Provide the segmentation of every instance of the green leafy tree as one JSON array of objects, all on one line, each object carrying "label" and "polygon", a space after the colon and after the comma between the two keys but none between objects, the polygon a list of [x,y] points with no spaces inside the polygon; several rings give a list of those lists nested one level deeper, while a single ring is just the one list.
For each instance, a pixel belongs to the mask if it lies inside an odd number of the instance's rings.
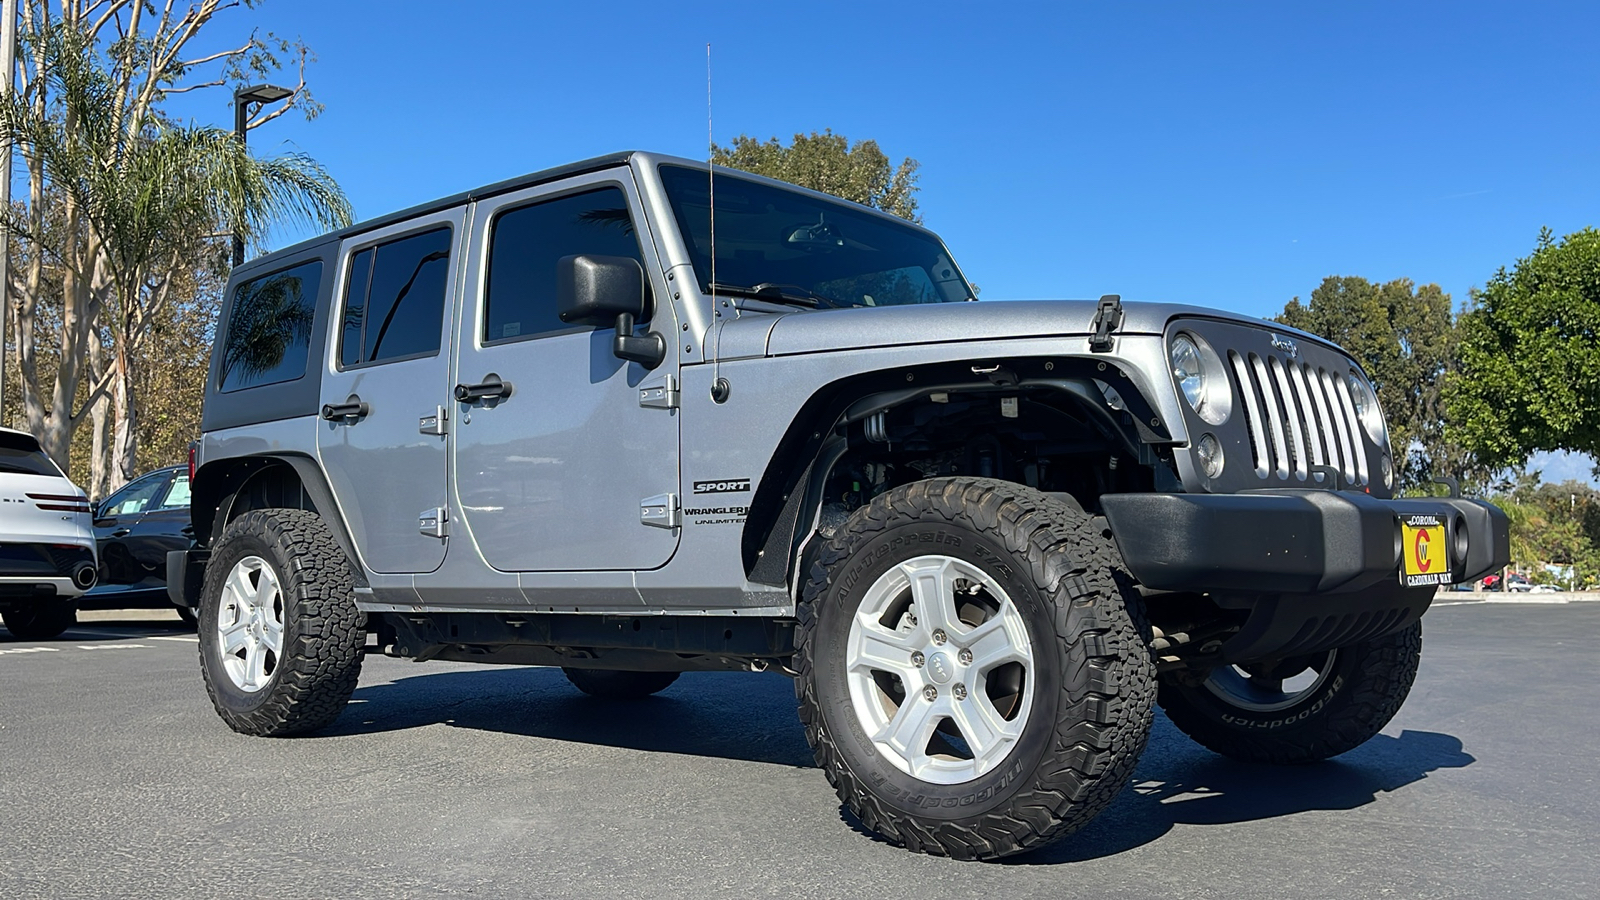
[{"label": "green leafy tree", "polygon": [[845,137],[826,130],[822,133],[796,134],[789,146],[784,146],[775,136],[765,142],[740,134],[728,147],[712,144],[712,160],[715,164],[743,170],[833,195],[882,210],[920,224],[921,219],[916,202],[918,161],[907,157],[895,166],[874,140],[851,142]]},{"label": "green leafy tree", "polygon": [[1491,499],[1507,513],[1510,523],[1512,567],[1531,576],[1534,581],[1550,581],[1554,578],[1544,568],[1545,564],[1574,567],[1579,584],[1590,584],[1600,577],[1600,492],[1581,482],[1542,483],[1537,473],[1523,474],[1508,490]]},{"label": "green leafy tree", "polygon": [[1461,318],[1460,376],[1448,397],[1451,433],[1490,462],[1505,466],[1520,466],[1536,450],[1570,450],[1594,455],[1600,452],[1600,232],[1589,227],[1555,242],[1545,228],[1532,255],[1517,261],[1509,272],[1502,267],[1474,297],[1474,304]]},{"label": "green leafy tree", "polygon": [[1395,454],[1397,488],[1418,491],[1434,477],[1446,475],[1470,481],[1482,480],[1471,455],[1450,441],[1444,427],[1444,395],[1456,357],[1457,335],[1451,298],[1436,285],[1415,286],[1408,278],[1378,284],[1359,277],[1327,277],[1304,304],[1297,296],[1288,303],[1277,321],[1337,342],[1359,362],[1373,382],[1389,424],[1391,445]]},{"label": "green leafy tree", "polygon": [[[95,43],[77,29],[57,26],[38,32],[34,53],[42,62],[55,102],[41,109],[14,92],[0,103],[0,127],[42,171],[49,185],[70,201],[94,247],[104,287],[100,315],[113,342],[108,379],[114,410],[112,488],[138,474],[136,379],[134,368],[143,357],[153,325],[170,310],[182,265],[219,225],[257,236],[272,222],[297,221],[333,228],[351,221],[350,207],[340,188],[314,160],[296,153],[269,160],[254,158],[232,132],[210,127],[171,125],[150,111],[126,104],[124,83],[100,61]],[[9,227],[25,238],[44,245],[51,236],[33,230],[31,218],[8,211]]]}]

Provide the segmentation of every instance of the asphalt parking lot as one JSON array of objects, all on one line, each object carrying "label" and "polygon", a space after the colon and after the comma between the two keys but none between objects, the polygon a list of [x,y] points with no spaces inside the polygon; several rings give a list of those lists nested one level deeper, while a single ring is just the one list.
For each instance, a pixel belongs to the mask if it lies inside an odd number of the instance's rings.
[{"label": "asphalt parking lot", "polygon": [[55,642],[21,643],[0,631],[0,894],[2,898],[553,897],[703,898],[1200,897],[1591,898],[1600,894],[1595,751],[1600,745],[1600,672],[1593,646],[1600,631],[1600,603],[1490,603],[1447,593],[1425,620],[1425,655],[1418,684],[1398,718],[1377,739],[1333,762],[1289,769],[1241,765],[1209,754],[1160,719],[1130,789],[1092,826],[1056,847],[995,865],[916,856],[861,834],[812,763],[795,715],[791,683],[779,675],[692,674],[648,701],[609,703],[582,696],[555,670],[369,659],[355,701],[335,726],[319,736],[286,740],[249,739],[230,732],[210,709],[198,675],[195,638],[176,623],[102,613]]}]

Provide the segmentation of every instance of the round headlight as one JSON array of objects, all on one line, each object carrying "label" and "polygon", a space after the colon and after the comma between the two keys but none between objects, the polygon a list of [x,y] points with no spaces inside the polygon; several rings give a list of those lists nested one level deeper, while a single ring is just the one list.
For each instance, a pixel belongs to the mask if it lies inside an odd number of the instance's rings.
[{"label": "round headlight", "polygon": [[1215,353],[1200,344],[1189,334],[1179,333],[1172,339],[1169,349],[1170,361],[1175,382],[1189,405],[1202,419],[1217,426],[1227,419],[1231,411],[1231,397],[1226,377],[1220,360]]},{"label": "round headlight", "polygon": [[1191,407],[1198,411],[1203,402],[1206,384],[1206,374],[1203,360],[1198,347],[1193,340],[1186,335],[1179,334],[1172,342],[1170,352],[1174,376],[1180,389]]},{"label": "round headlight", "polygon": [[1224,457],[1221,445],[1213,434],[1205,433],[1196,444],[1196,453],[1204,473],[1208,478],[1215,479],[1221,474],[1224,466]]},{"label": "round headlight", "polygon": [[1394,469],[1392,459],[1388,453],[1384,452],[1380,458],[1380,472],[1384,485],[1386,489],[1392,489],[1394,484]]},{"label": "round headlight", "polygon": [[1387,437],[1386,426],[1375,394],[1370,384],[1352,369],[1347,375],[1347,384],[1355,411],[1367,434],[1373,443],[1381,447],[1387,447]]}]

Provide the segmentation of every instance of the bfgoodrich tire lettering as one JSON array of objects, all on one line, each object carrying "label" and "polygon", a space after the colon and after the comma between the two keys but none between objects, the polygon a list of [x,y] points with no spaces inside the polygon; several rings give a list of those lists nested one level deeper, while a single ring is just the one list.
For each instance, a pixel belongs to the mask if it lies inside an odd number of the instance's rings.
[{"label": "bfgoodrich tire lettering", "polygon": [[[217,713],[237,732],[261,736],[285,736],[313,731],[332,723],[344,709],[358,681],[365,635],[362,614],[356,609],[351,563],[317,513],[295,509],[266,509],[249,512],[228,524],[209,557],[199,613],[200,656],[205,684]],[[240,687],[224,666],[222,639],[218,632],[225,582],[242,562],[258,572],[264,561],[281,594],[281,653],[274,658],[265,679],[249,690]]]},{"label": "bfgoodrich tire lettering", "polygon": [[[961,858],[994,858],[1036,848],[1077,830],[1105,807],[1125,785],[1146,742],[1154,706],[1154,670],[1145,639],[1141,602],[1121,569],[1103,519],[1091,517],[1075,505],[1016,484],[978,478],[940,478],[919,482],[889,491],[855,513],[821,550],[798,608],[796,686],[802,722],[816,759],[846,806],[869,828],[912,850]],[[850,692],[846,644],[866,591],[892,567],[941,556],[978,568],[1014,603],[1031,643],[1032,710],[1008,754],[975,777],[956,783],[934,783],[916,778],[892,762],[865,731]]]},{"label": "bfgoodrich tire lettering", "polygon": [[1176,675],[1162,677],[1158,700],[1172,722],[1200,744],[1220,754],[1248,762],[1288,764],[1314,762],[1352,750],[1377,734],[1400,709],[1415,679],[1421,654],[1421,621],[1394,633],[1334,650],[1317,682],[1290,702],[1246,704],[1232,698],[1229,691],[1215,689],[1215,685],[1185,683]]}]

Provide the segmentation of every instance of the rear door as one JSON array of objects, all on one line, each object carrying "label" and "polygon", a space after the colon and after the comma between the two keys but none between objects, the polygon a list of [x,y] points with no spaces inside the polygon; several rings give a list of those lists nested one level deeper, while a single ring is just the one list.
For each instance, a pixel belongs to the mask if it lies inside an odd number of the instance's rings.
[{"label": "rear door", "polygon": [[175,469],[162,494],[151,504],[125,540],[131,555],[143,573],[142,586],[153,588],[164,588],[166,581],[166,555],[169,551],[188,549],[192,543],[193,528],[191,524],[189,478],[187,471]]},{"label": "rear door", "polygon": [[679,411],[641,406],[641,388],[677,375],[677,353],[651,372],[612,353],[613,327],[565,325],[556,316],[556,264],[564,256],[582,254],[631,257],[642,262],[653,303],[649,328],[676,338],[672,307],[629,171],[621,168],[479,201],[474,214],[471,270],[478,282],[461,328],[457,380],[466,385],[510,381],[513,390],[505,398],[453,406],[455,485],[461,511],[481,554],[492,567],[504,571],[581,571],[647,569],[664,565],[677,548],[679,529],[642,523],[641,506],[678,490]]},{"label": "rear door", "polygon": [[148,573],[134,552],[133,538],[151,509],[163,493],[172,474],[172,470],[161,470],[138,478],[113,494],[99,505],[93,524],[99,552],[101,578],[106,585],[133,586],[146,579]]},{"label": "rear door", "polygon": [[319,426],[318,451],[361,558],[374,572],[395,574],[431,572],[439,566],[446,554],[441,518],[447,518],[445,438],[437,418],[449,388],[449,326],[453,316],[464,209],[457,208],[358,236],[341,246],[330,357],[322,381],[323,420]]}]

